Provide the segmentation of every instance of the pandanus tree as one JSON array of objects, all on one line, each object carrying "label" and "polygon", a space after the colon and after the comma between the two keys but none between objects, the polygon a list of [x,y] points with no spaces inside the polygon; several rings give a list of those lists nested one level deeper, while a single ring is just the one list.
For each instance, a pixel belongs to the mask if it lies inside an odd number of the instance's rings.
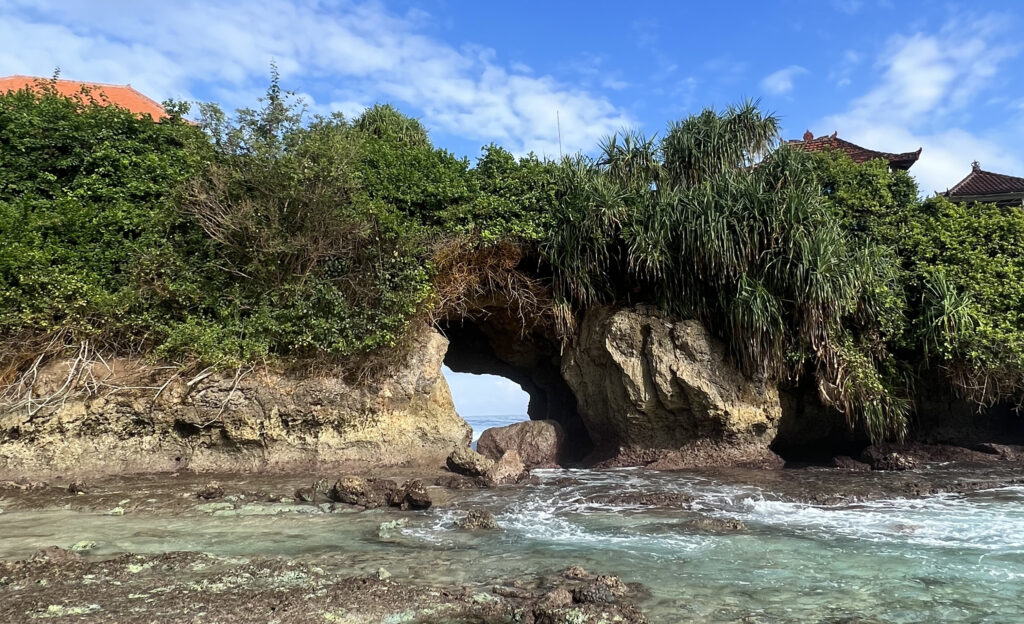
[{"label": "pandanus tree", "polygon": [[727,343],[735,359],[747,374],[793,383],[808,372],[816,378],[820,395],[877,439],[903,436],[908,405],[878,329],[879,293],[892,293],[895,267],[872,245],[849,237],[822,198],[809,156],[780,144],[777,117],[761,113],[752,102],[720,112],[708,110],[671,125],[660,141],[629,130],[604,140],[598,158],[577,157],[564,165],[562,192],[546,257],[553,269],[556,295],[563,309],[581,309],[594,303],[652,303],[678,318],[698,318]]}]

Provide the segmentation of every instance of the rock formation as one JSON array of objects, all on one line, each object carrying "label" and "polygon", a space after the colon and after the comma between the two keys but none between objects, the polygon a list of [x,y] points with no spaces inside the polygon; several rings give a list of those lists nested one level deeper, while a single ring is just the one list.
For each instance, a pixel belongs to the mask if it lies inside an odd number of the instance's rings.
[{"label": "rock formation", "polygon": [[[33,401],[8,399],[0,404],[0,475],[29,475],[64,472],[87,474],[146,472],[174,470],[241,470],[298,468],[314,464],[362,462],[383,465],[414,463],[440,465],[453,447],[467,445],[472,431],[455,412],[448,386],[440,370],[448,341],[436,332],[424,332],[406,364],[370,383],[352,385],[336,375],[292,374],[262,370],[181,375],[174,369],[121,358],[87,364],[57,359],[41,369],[33,385]],[[55,396],[46,404],[38,397]]]},{"label": "rock formation", "polygon": [[[682,449],[695,444],[703,448],[744,448],[743,452],[728,457],[728,463],[743,463],[744,455],[757,462],[773,454],[768,450],[782,413],[777,387],[743,375],[730,360],[724,346],[697,321],[673,321],[654,309],[642,307],[616,310],[600,307],[589,310],[582,321],[576,343],[562,359],[562,373],[578,399],[579,414],[597,448],[628,453],[650,449]],[[700,464],[714,463],[719,451],[702,454]]]},{"label": "rock formation", "polygon": [[485,430],[477,442],[477,449],[479,453],[497,462],[508,451],[515,450],[526,468],[553,468],[558,466],[562,457],[565,440],[565,434],[561,425],[556,420],[533,420]]}]

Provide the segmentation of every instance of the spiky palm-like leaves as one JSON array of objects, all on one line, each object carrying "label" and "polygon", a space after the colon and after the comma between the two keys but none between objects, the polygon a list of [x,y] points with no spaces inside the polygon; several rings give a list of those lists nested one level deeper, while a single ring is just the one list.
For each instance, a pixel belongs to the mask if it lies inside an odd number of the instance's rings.
[{"label": "spiky palm-like leaves", "polygon": [[890,277],[887,268],[869,248],[857,248],[822,201],[808,155],[778,146],[778,121],[749,103],[720,113],[710,109],[671,126],[661,142],[630,131],[604,141],[599,159],[575,159],[564,166],[563,195],[546,256],[554,270],[556,295],[583,308],[595,302],[653,302],[676,316],[698,318],[728,342],[737,362],[751,375],[793,379],[809,366],[820,378],[823,397],[865,425],[872,437],[901,436],[906,409],[889,390],[878,368],[889,357],[868,335],[855,332],[858,322],[870,321],[872,305],[866,294]]}]

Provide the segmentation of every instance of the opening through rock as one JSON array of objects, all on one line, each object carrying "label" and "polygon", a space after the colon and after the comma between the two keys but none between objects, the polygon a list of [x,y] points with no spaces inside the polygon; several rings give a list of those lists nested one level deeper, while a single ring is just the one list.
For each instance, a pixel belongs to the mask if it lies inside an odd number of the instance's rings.
[{"label": "opening through rock", "polygon": [[[444,362],[446,369],[456,373],[499,376],[518,386],[529,398],[519,420],[556,420],[563,427],[566,437],[566,445],[563,451],[563,462],[578,462],[592,450],[590,439],[577,411],[576,398],[560,374],[560,358],[558,346],[543,337],[532,334],[523,335],[517,323],[500,323],[500,317],[493,316],[481,321],[459,321],[447,323],[440,328],[450,342]],[[490,426],[499,426],[515,422],[514,414],[502,414],[512,393],[495,398],[495,406],[489,415],[510,417],[507,422]],[[483,432],[472,422],[475,438]],[[463,397],[454,396],[457,407]],[[459,412],[465,418],[475,416]],[[459,389],[457,383],[452,391]]]}]

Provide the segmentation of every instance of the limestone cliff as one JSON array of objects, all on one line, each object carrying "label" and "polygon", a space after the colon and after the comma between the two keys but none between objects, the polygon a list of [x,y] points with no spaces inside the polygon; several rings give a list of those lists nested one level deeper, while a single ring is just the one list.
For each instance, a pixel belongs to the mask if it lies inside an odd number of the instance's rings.
[{"label": "limestone cliff", "polygon": [[[299,468],[313,464],[363,462],[385,465],[420,463],[440,465],[454,446],[468,444],[471,429],[456,413],[441,368],[448,341],[434,331],[421,337],[409,361],[396,371],[370,384],[351,385],[332,375],[297,375],[261,370],[180,376],[174,369],[121,359],[83,363],[66,360],[52,361],[41,369],[33,385],[33,401],[23,395],[0,402],[0,476],[76,472],[92,474],[180,470],[247,470]],[[53,396],[45,405],[39,398]]]},{"label": "limestone cliff", "polygon": [[[754,455],[769,454],[768,445],[774,437],[781,414],[780,396],[775,385],[747,378],[732,364],[724,347],[697,321],[673,321],[652,308],[593,308],[584,316],[576,342],[562,360],[562,373],[577,397],[580,415],[594,443],[603,450],[616,449],[627,452],[648,449],[680,449],[692,444],[704,449],[740,445],[750,447]],[[715,450],[704,454],[712,464]],[[730,455],[727,463],[737,463],[737,456]]]}]

